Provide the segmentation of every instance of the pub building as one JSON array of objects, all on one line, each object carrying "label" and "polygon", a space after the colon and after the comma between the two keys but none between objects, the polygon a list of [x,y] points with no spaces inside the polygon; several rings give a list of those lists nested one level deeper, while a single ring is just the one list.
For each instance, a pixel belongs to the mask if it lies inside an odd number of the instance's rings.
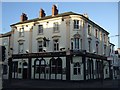
[{"label": "pub building", "polygon": [[39,13],[39,17],[37,18],[32,19],[28,20],[27,14],[23,13],[22,14],[20,18],[20,22],[10,25],[11,27],[11,47],[10,45],[11,51],[11,56],[9,59],[9,79],[34,79],[55,80],[71,80],[75,81],[84,80],[89,80],[106,79],[110,78],[110,64],[107,58],[109,54],[109,39],[108,37],[109,33],[101,27],[89,19],[88,15],[86,14],[80,14],[72,12],[67,12],[59,14],[57,8],[54,4],[52,7],[52,15],[48,16],[46,16],[45,11],[41,8]]}]

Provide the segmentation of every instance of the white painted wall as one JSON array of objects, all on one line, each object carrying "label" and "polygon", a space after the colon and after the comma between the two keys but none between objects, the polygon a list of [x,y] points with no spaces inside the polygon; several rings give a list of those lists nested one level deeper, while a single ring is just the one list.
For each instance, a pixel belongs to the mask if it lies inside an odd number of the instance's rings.
[{"label": "white painted wall", "polygon": [[[62,17],[58,17],[44,20],[38,21],[37,22],[39,23],[34,26],[34,22],[30,22],[23,24],[15,25],[18,28],[14,31],[13,36],[13,54],[18,54],[18,43],[19,41],[23,41],[24,43],[24,54],[26,50],[32,51],[32,53],[37,53],[37,39],[40,38],[46,37],[48,39],[49,37],[49,46],[48,46],[46,51],[48,52],[53,51],[53,37],[58,38],[59,38],[59,47],[61,48],[65,48],[66,51],[71,45],[71,38],[75,38],[73,36],[77,33],[79,33],[82,40],[83,41],[82,44],[83,49],[88,51],[88,40],[89,36],[87,34],[87,27],[89,23],[85,21],[78,15],[70,15],[70,19],[69,17],[64,17],[64,21],[62,21]],[[95,28],[98,28],[91,25],[92,27],[92,35],[90,36],[91,38],[91,45],[92,49],[91,52],[93,53],[95,50],[96,41],[100,42],[99,43],[99,53],[97,54],[103,55],[103,46],[106,44],[107,48],[106,47],[107,53],[106,57],[107,56],[108,56],[109,47],[108,42],[110,40],[107,40],[107,43],[106,43],[103,42],[103,38],[104,37],[100,38],[100,33],[99,31],[98,39],[95,38]],[[80,29],[78,30],[74,30],[73,27],[73,20],[76,20],[74,19],[80,20]],[[58,22],[59,24],[59,28],[60,32],[58,33],[53,33],[53,24],[54,22]],[[23,25],[24,27],[24,31],[25,29],[24,36],[25,37],[19,37],[19,30],[22,26]],[[71,73],[72,77],[71,78],[72,80],[76,79],[81,80],[83,79],[83,75],[79,76],[74,77],[76,76],[72,75],[72,70],[74,69],[71,69]],[[42,35],[38,35],[38,25],[43,25],[43,33]],[[79,57],[74,57],[73,61],[77,61]],[[104,32],[103,31],[99,29],[101,32],[103,37]],[[32,31],[31,37],[30,35],[30,30]],[[67,22],[69,21],[69,23],[67,26]],[[32,36],[32,40],[30,40],[30,36],[31,38]],[[30,45],[31,43],[32,47],[31,49]],[[34,28],[31,30],[32,26]],[[71,68],[73,67],[71,63]],[[83,28],[83,24],[84,22],[84,26]],[[79,59],[80,61],[81,63],[81,59]],[[28,26],[28,27],[26,26],[27,24]],[[59,37],[54,37],[57,36]],[[83,67],[82,65],[81,67]]]}]

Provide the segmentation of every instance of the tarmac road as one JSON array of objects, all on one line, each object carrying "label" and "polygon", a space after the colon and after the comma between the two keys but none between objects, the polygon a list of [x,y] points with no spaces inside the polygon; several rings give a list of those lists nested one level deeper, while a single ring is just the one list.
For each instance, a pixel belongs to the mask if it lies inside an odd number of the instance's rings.
[{"label": "tarmac road", "polygon": [[10,89],[14,90],[18,89],[23,90],[25,90],[29,88],[35,89],[42,88],[110,88],[114,90],[118,89],[119,90],[120,90],[120,79],[118,80],[110,80],[98,81],[94,81],[78,82],[62,81],[58,81],[42,80],[10,80],[12,81],[8,80],[4,80],[3,86],[3,90],[5,89],[6,90],[12,90]]}]

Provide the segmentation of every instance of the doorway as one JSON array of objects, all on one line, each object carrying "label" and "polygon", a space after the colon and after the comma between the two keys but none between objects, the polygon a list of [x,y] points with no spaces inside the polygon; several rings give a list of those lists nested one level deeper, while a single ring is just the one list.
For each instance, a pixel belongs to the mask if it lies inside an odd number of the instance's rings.
[{"label": "doorway", "polygon": [[23,74],[22,72],[23,79],[27,79],[27,68],[28,70],[27,66],[27,62],[24,62],[23,65]]}]

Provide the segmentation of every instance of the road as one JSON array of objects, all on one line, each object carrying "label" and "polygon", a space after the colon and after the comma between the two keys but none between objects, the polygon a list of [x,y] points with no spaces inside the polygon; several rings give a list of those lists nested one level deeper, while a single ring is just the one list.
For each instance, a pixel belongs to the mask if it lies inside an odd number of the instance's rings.
[{"label": "road", "polygon": [[120,79],[118,80],[105,80],[101,82],[102,81],[94,81],[78,82],[62,81],[58,81],[42,80],[10,80],[12,81],[6,80],[4,81],[3,86],[4,87],[3,90],[5,89],[6,90],[12,90],[10,89],[14,90],[18,89],[22,90],[26,90],[27,88],[31,88],[35,89],[40,88],[110,88],[114,90],[118,90],[116,89],[120,90]]}]

